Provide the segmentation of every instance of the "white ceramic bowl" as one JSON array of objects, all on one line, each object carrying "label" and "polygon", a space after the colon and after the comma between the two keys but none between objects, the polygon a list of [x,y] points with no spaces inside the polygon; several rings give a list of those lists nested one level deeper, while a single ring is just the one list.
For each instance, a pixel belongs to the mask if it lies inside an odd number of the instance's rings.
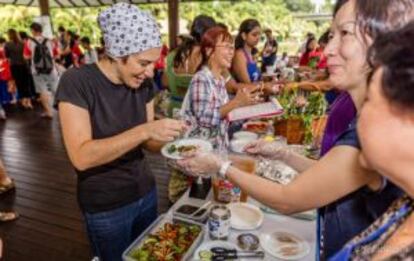
[{"label": "white ceramic bowl", "polygon": [[264,215],[262,211],[258,207],[251,204],[239,202],[240,203],[232,203],[227,206],[231,212],[231,228],[239,230],[252,230],[256,229],[262,225],[264,219]]},{"label": "white ceramic bowl", "polygon": [[259,136],[256,133],[247,131],[239,131],[233,134],[233,139],[242,140],[240,139],[246,140],[250,140],[250,141],[258,139]]}]

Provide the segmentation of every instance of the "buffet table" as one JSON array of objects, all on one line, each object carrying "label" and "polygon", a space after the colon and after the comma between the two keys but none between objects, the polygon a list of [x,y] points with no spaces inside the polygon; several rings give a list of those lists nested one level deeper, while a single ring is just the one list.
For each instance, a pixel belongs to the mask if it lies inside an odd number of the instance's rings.
[{"label": "buffet table", "polygon": [[[264,212],[264,220],[262,224],[258,229],[251,231],[240,231],[231,229],[230,236],[228,241],[237,244],[237,240],[236,239],[239,234],[248,232],[259,236],[262,232],[285,231],[297,235],[306,241],[310,247],[309,253],[303,258],[297,260],[307,260],[305,261],[315,260],[316,232],[316,220],[304,220],[282,215],[268,213]],[[189,190],[184,194],[181,199],[174,204],[168,212],[167,215],[172,215],[175,209],[176,209],[183,205],[187,204],[197,206],[202,206],[206,201],[210,200],[214,202],[212,189],[206,200],[202,200],[189,197]],[[268,261],[273,260],[282,260],[276,258],[265,252],[265,259],[248,259],[251,260],[264,260]],[[208,229],[206,229],[206,233],[202,242],[202,243],[210,241],[208,233]],[[248,203],[258,206],[261,204],[248,197]],[[259,250],[263,250],[260,246]]]}]

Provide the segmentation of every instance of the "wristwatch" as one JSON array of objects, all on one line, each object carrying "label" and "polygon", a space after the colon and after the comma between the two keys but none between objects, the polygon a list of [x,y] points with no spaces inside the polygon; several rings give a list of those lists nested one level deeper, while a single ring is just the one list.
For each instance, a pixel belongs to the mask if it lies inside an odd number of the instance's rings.
[{"label": "wristwatch", "polygon": [[219,176],[224,179],[226,178],[226,173],[231,165],[232,165],[232,162],[231,161],[228,161],[224,162],[221,166],[219,170]]}]

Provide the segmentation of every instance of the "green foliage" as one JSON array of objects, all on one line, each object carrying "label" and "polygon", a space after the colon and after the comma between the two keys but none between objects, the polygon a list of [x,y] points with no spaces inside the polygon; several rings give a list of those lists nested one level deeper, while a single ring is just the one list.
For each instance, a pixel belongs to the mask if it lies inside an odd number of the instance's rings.
[{"label": "green foliage", "polygon": [[309,92],[296,89],[297,90],[291,91],[284,91],[277,97],[285,112],[282,118],[285,119],[300,119],[303,121],[305,128],[305,144],[310,144],[313,138],[312,131],[312,121],[326,114],[327,103],[322,92],[315,91],[313,92]]},{"label": "green foliage", "polygon": [[300,12],[307,13],[312,12],[314,7],[311,1],[309,0],[286,0],[285,2],[288,9],[293,12]]},{"label": "green foliage", "polygon": [[[305,35],[309,31],[314,32],[318,35],[329,26],[327,22],[321,24],[296,18],[292,14],[297,11],[304,12],[312,12],[313,7],[309,0],[257,0],[253,2],[249,1],[222,1],[188,2],[181,2],[180,7],[180,17],[182,23],[190,25],[192,20],[199,14],[205,14],[214,17],[217,21],[225,23],[233,34],[236,34],[239,26],[242,21],[248,18],[254,18],[261,22],[262,28],[271,28],[280,41],[280,52],[287,51],[290,53],[295,52],[303,40]],[[82,36],[89,36],[94,44],[98,44],[101,34],[97,24],[97,16],[100,10],[107,7],[102,7],[98,8],[79,8],[51,9],[51,16],[54,29],[57,31],[57,27],[61,25],[70,30]],[[2,19],[0,26],[0,34],[4,34],[10,27],[19,30],[27,31],[33,17],[40,15],[38,8],[17,7],[8,5],[9,6],[0,6],[0,15]],[[160,23],[166,25],[168,17],[168,4],[150,4],[140,5],[140,8],[147,10],[154,14]],[[327,3],[326,8],[330,7]]]},{"label": "green foliage", "polygon": [[82,36],[89,36],[93,43],[99,43],[99,39],[101,35],[100,31],[97,24],[97,18],[99,11],[103,8],[80,8],[76,9],[52,9],[51,13],[52,21],[55,32],[60,25],[64,26],[68,30],[70,30]]},{"label": "green foliage", "polygon": [[325,0],[325,3],[322,9],[323,11],[328,13],[332,12],[334,4],[333,3],[337,1]]},{"label": "green foliage", "polygon": [[18,7],[9,5],[0,7],[0,15],[1,19],[0,28],[0,35],[4,36],[8,29],[14,28],[18,31],[28,31],[29,26],[32,22],[33,17],[38,16],[40,12],[38,8],[34,8]]}]

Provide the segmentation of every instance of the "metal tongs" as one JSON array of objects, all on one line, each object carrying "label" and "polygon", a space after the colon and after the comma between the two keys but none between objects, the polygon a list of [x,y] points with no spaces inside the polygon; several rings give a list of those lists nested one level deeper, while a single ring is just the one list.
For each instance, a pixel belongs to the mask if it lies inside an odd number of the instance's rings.
[{"label": "metal tongs", "polygon": [[239,251],[235,249],[228,249],[220,247],[215,247],[211,249],[212,254],[213,252],[212,260],[214,261],[235,260],[239,258],[258,258],[263,259],[265,255],[263,251]]}]

